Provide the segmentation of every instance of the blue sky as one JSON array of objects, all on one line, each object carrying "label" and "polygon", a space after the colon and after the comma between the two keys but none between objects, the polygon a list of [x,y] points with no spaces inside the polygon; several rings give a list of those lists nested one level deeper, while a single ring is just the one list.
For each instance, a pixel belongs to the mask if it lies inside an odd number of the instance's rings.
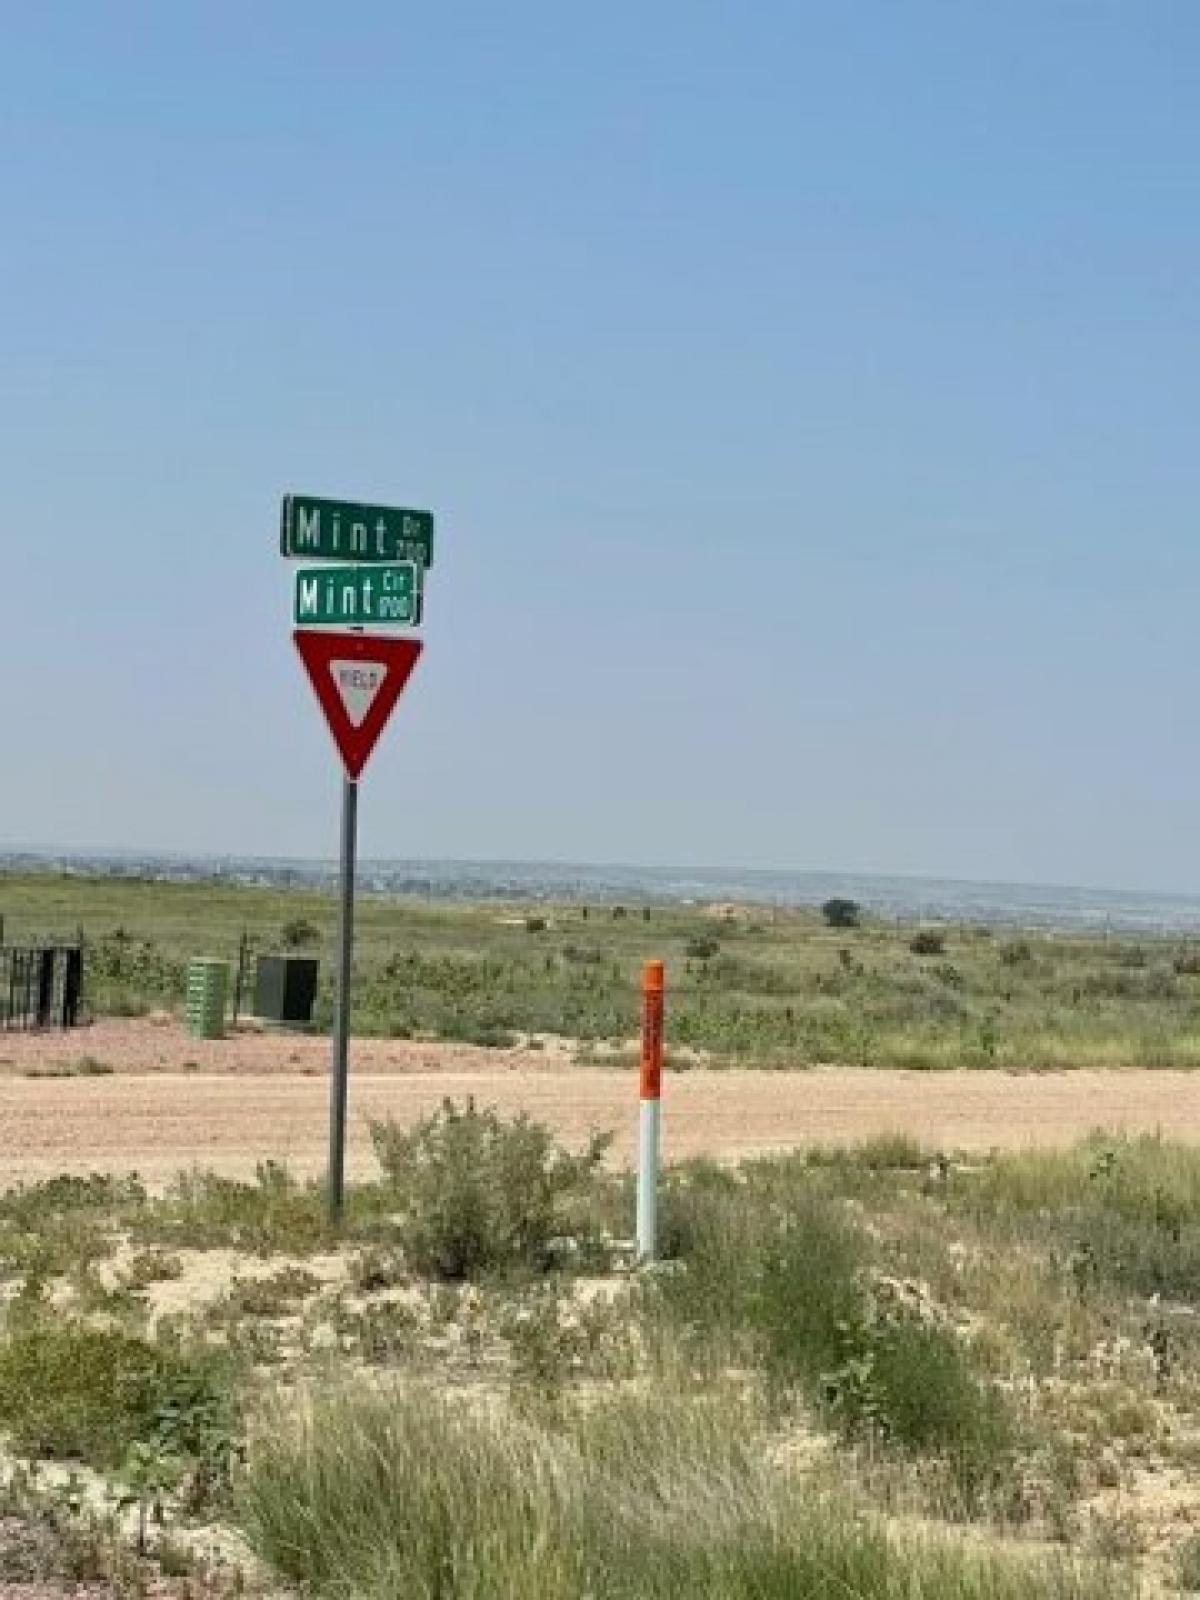
[{"label": "blue sky", "polygon": [[1200,9],[1190,0],[862,0],[857,4],[348,4],[226,4],[52,4],[6,9],[0,55],[0,437],[3,441],[3,840],[318,855],[336,850],[337,768],[290,642],[290,575],[276,550],[278,498],[291,489],[433,508],[439,521],[422,663],[362,786],[363,849],[378,855],[563,858],[909,872],[1200,890],[1200,742],[1196,727],[1200,539]]}]

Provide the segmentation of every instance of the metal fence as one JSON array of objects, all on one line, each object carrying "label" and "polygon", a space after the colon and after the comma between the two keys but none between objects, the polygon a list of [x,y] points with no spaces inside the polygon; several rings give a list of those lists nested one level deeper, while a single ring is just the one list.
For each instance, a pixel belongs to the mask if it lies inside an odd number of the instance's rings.
[{"label": "metal fence", "polygon": [[23,1030],[52,1027],[71,1028],[80,1020],[83,984],[83,946],[46,945],[25,947],[0,947],[0,1030]]}]

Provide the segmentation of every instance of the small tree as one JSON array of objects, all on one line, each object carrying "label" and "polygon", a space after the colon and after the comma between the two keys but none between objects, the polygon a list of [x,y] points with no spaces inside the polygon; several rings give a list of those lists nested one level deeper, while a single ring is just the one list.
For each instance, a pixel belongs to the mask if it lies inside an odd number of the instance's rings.
[{"label": "small tree", "polygon": [[299,916],[288,919],[282,926],[280,935],[285,945],[290,948],[300,948],[318,942],[321,936],[319,928],[305,917]]},{"label": "small tree", "polygon": [[821,906],[822,913],[828,926],[836,928],[854,928],[859,926],[861,918],[861,909],[858,903],[851,899],[840,897],[832,897]]},{"label": "small tree", "polygon": [[943,954],[945,949],[945,935],[941,930],[927,928],[918,930],[911,939],[909,947],[912,953],[921,956],[937,956]]}]

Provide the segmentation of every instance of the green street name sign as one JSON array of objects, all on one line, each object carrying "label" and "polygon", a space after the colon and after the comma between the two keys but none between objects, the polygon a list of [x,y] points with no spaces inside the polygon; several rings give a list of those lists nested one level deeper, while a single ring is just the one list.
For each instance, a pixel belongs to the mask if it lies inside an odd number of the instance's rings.
[{"label": "green street name sign", "polygon": [[422,568],[416,561],[388,564],[344,565],[303,568],[296,573],[294,597],[294,620],[296,625],[417,625],[422,615]]},{"label": "green street name sign", "polygon": [[281,552],[285,557],[366,562],[412,561],[429,568],[433,559],[433,517],[431,512],[323,499],[291,494],[282,499]]}]

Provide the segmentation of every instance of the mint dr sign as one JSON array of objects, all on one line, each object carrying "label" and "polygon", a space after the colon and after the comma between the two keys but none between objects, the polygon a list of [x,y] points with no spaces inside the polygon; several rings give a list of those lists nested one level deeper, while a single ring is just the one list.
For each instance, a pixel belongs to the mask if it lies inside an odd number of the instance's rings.
[{"label": "mint dr sign", "polygon": [[428,568],[433,562],[433,515],[426,511],[347,502],[290,494],[283,499],[281,526],[281,554],[291,558],[381,563],[413,560]]},{"label": "mint dr sign", "polygon": [[294,619],[296,626],[417,625],[422,617],[422,568],[416,561],[384,564],[344,565],[302,568],[295,574]]}]

